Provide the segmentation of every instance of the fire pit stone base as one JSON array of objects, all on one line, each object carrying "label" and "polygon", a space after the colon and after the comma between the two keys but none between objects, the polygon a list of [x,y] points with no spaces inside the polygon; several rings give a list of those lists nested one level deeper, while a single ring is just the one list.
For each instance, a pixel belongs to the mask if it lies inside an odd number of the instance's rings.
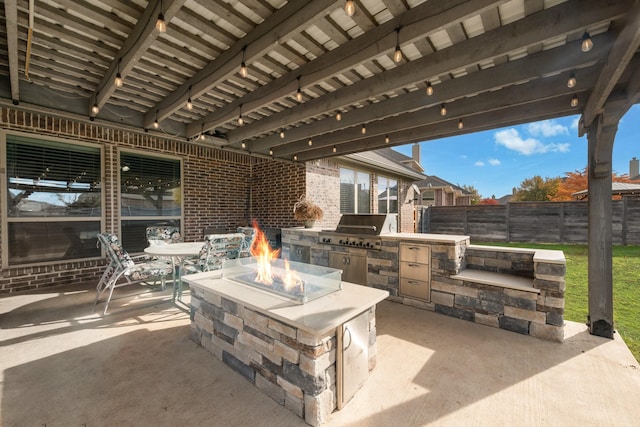
[{"label": "fire pit stone base", "polygon": [[[335,329],[321,336],[316,336],[306,331],[288,324],[203,288],[191,286],[191,339],[243,376],[271,398],[293,412],[311,425],[318,426],[326,421],[330,413],[337,409],[336,350],[337,337]],[[375,304],[367,310],[369,318],[369,370],[374,369],[376,353]]]}]

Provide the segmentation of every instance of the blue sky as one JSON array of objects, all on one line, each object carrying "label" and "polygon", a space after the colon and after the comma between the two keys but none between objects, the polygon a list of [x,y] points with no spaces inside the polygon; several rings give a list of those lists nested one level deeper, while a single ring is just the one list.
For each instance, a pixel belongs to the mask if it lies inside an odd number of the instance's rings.
[{"label": "blue sky", "polygon": [[[562,177],[567,172],[583,169],[587,164],[587,136],[578,137],[577,126],[579,115],[549,120],[420,143],[421,147],[421,163],[427,175],[435,175],[445,180],[458,185],[473,185],[484,198],[494,195],[498,198],[511,193],[513,187],[518,187],[524,179],[539,175],[545,178]],[[629,162],[632,157],[640,158],[640,105],[635,105],[627,113],[620,122],[613,150],[613,170],[618,174],[629,174]],[[400,152],[411,157],[411,144],[394,148]]]}]

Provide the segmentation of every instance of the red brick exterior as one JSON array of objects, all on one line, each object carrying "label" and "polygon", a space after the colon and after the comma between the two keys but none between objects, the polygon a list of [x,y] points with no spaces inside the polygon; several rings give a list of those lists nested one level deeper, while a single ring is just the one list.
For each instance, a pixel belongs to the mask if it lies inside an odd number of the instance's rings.
[{"label": "red brick exterior", "polygon": [[[302,193],[318,204],[324,210],[324,218],[315,225],[325,228],[334,227],[339,219],[339,166],[335,161],[323,160],[300,164],[263,159],[182,140],[122,129],[113,129],[99,124],[62,119],[47,115],[0,108],[0,128],[4,129],[100,144],[104,147],[105,231],[119,233],[118,193],[112,194],[111,182],[118,182],[118,148],[125,148],[183,158],[183,175],[182,192],[184,211],[183,233],[186,241],[196,241],[202,238],[204,229],[210,227],[233,231],[237,226],[249,224],[255,218],[263,228],[279,228],[301,226],[293,217],[292,207]],[[73,262],[57,262],[0,270],[0,294],[63,284],[86,283],[89,288],[98,282],[104,263],[104,259]],[[410,184],[399,181],[401,192],[400,228],[404,231],[413,231],[413,205],[409,194]],[[1,219],[6,212],[0,212]],[[0,249],[0,262],[3,255]]]}]

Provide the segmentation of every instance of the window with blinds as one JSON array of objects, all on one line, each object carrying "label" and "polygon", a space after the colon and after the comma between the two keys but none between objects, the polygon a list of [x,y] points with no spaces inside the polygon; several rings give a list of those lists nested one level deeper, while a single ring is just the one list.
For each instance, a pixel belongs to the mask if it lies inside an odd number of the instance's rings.
[{"label": "window with blinds", "polygon": [[102,149],[93,145],[34,138],[20,135],[7,134],[4,148],[6,156],[5,168],[6,174],[3,183],[6,187],[7,200],[4,218],[7,241],[8,258],[2,260],[4,265],[15,265],[72,259],[99,257],[101,252],[96,246],[97,233],[101,230],[103,201],[101,180],[102,172]]},{"label": "window with blinds", "polygon": [[367,173],[346,168],[340,168],[340,213],[371,213],[371,206],[370,175]]},{"label": "window with blinds", "polygon": [[146,227],[151,226],[168,225],[180,227],[182,220],[182,182],[181,173],[182,165],[180,159],[168,157],[152,156],[138,152],[120,151],[120,183],[121,240],[124,248],[128,251],[134,253],[143,251],[147,245],[146,236]]}]

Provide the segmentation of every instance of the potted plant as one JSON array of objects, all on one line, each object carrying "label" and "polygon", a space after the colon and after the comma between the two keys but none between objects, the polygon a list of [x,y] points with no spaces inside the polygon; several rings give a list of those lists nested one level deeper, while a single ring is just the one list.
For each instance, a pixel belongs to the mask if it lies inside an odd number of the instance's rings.
[{"label": "potted plant", "polygon": [[323,210],[317,205],[311,201],[307,199],[305,195],[302,195],[294,205],[293,210],[295,219],[303,222],[305,228],[311,228],[316,220],[322,219],[323,215]]}]

